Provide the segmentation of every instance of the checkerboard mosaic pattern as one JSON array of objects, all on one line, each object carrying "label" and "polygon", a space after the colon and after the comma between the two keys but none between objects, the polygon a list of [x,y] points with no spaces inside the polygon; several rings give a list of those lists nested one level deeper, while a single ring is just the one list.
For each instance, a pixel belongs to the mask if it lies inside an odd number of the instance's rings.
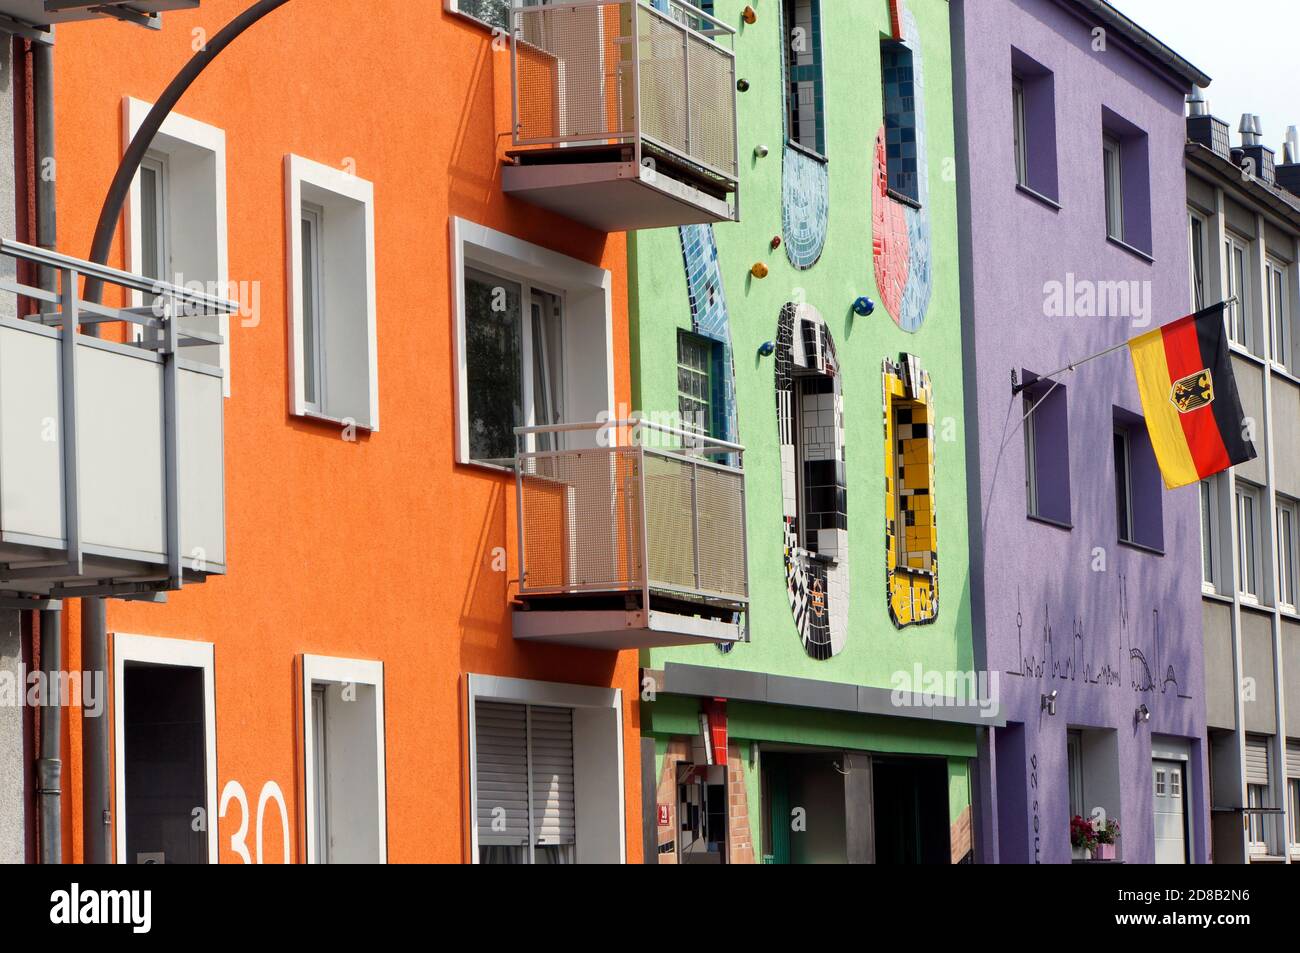
[{"label": "checkerboard mosaic pattern", "polygon": [[935,418],[931,378],[914,355],[903,354],[897,363],[885,359],[883,366],[886,481],[886,593],[891,618],[897,628],[934,622],[938,611],[937,589],[938,571],[935,499]]},{"label": "checkerboard mosaic pattern", "polygon": [[787,304],[780,314],[776,343],[775,368],[783,495],[783,543],[788,595],[797,631],[808,655],[822,661],[840,653],[846,644],[849,576],[843,401],[838,361],[831,335],[822,316],[812,306]]}]

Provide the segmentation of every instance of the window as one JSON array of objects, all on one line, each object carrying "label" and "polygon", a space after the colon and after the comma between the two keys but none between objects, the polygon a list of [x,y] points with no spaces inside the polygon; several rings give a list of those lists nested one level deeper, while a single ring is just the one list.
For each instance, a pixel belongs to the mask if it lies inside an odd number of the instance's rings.
[{"label": "window", "polygon": [[1291,846],[1291,851],[1293,855],[1300,853],[1300,778],[1292,777],[1288,780],[1289,822],[1289,839]]},{"label": "window", "polygon": [[1103,140],[1103,153],[1105,184],[1105,205],[1108,236],[1123,242],[1124,231],[1123,214],[1122,174],[1120,144],[1114,137],[1106,136]]},{"label": "window", "polygon": [[1266,317],[1271,330],[1270,349],[1270,356],[1273,362],[1285,368],[1290,366],[1291,335],[1290,330],[1290,313],[1288,289],[1288,268],[1271,257],[1265,261],[1265,279],[1267,287],[1267,299],[1268,313]]},{"label": "window", "polygon": [[[1249,813],[1248,836],[1251,854],[1268,854],[1268,848],[1266,826],[1266,815],[1259,813]],[[1261,784],[1247,784],[1247,791],[1248,807],[1256,809],[1267,807],[1268,798],[1267,785]]]},{"label": "window", "polygon": [[1025,98],[1024,83],[1020,76],[1013,76],[1012,87],[1013,134],[1017,183],[1023,186],[1028,186],[1028,175],[1026,149],[1025,108]]},{"label": "window", "polygon": [[170,274],[167,217],[169,211],[166,160],[165,156],[150,154],[142,161],[139,174],[140,184],[140,275],[155,280],[167,280],[164,276]]},{"label": "window", "polygon": [[1228,335],[1232,342],[1249,350],[1253,344],[1253,334],[1249,317],[1252,291],[1249,275],[1248,240],[1229,235],[1225,240],[1225,265],[1227,272],[1227,296],[1237,299],[1227,310]]},{"label": "window", "polygon": [[524,864],[620,863],[625,860],[625,836],[622,737],[622,696],[620,690],[556,684],[490,676],[469,675],[471,854],[473,863]]},{"label": "window", "polygon": [[1201,533],[1203,577],[1203,589],[1212,592],[1223,592],[1222,584],[1223,548],[1221,513],[1221,475],[1217,475],[1200,481]]},{"label": "window", "polygon": [[1067,764],[1071,817],[1087,817],[1083,789],[1083,773],[1082,732],[1072,730],[1067,733]]},{"label": "window", "polygon": [[510,30],[510,6],[541,6],[549,0],[517,0],[512,5],[512,0],[446,0],[446,9],[456,12],[479,21],[489,26],[506,30]]},{"label": "window", "polygon": [[1204,218],[1197,213],[1189,211],[1189,253],[1191,292],[1191,298],[1194,311],[1198,312],[1206,306],[1205,297],[1204,266],[1206,223]]},{"label": "window", "polygon": [[882,83],[888,189],[892,193],[914,204],[920,203],[919,161],[913,59],[913,53],[907,46],[895,40],[888,39],[881,42]]},{"label": "window", "polygon": [[[1067,401],[1066,387],[1051,381],[1041,381],[1029,385],[1024,391],[1023,412],[1027,417],[1024,424],[1026,471],[1027,513],[1031,517],[1069,526],[1071,519],[1070,479]],[[1037,375],[1024,371],[1025,379],[1032,379]]]},{"label": "window", "polygon": [[678,330],[678,409],[682,428],[710,436],[713,420],[711,405],[712,394],[711,369],[713,358],[713,343],[705,338]]},{"label": "window", "polygon": [[452,219],[453,276],[457,340],[457,462],[512,467],[519,449],[530,452],[566,449],[584,440],[594,441],[599,434],[565,434],[546,430],[517,441],[515,429],[599,421],[613,405],[610,272],[460,219]]},{"label": "window", "polygon": [[1258,570],[1260,559],[1260,541],[1259,520],[1261,491],[1256,487],[1238,480],[1236,487],[1238,546],[1237,566],[1239,590],[1242,596],[1257,601],[1260,597]]},{"label": "window", "polygon": [[1012,96],[1013,142],[1015,151],[1016,179],[1018,185],[1054,202],[1058,197],[1054,84],[1054,73],[1019,50],[1012,48]]},{"label": "window", "polygon": [[1279,498],[1276,509],[1277,527],[1277,561],[1279,585],[1278,602],[1281,607],[1293,613],[1297,611],[1297,542],[1296,533],[1300,507],[1295,501]]},{"label": "window", "polygon": [[818,155],[826,155],[825,111],[822,64],[820,0],[783,0],[783,25],[787,40],[785,57],[786,77],[787,133],[790,141]]},{"label": "window", "polygon": [[1106,232],[1109,239],[1149,257],[1152,249],[1149,141],[1146,132],[1108,109],[1103,108],[1102,127],[1102,162]]},{"label": "window", "polygon": [[1158,465],[1142,418],[1117,409],[1113,437],[1113,455],[1117,527],[1117,537],[1120,542],[1159,552],[1163,551],[1163,486]]},{"label": "window", "polygon": [[1157,768],[1154,775],[1155,787],[1155,795],[1158,797],[1164,797],[1168,796],[1168,773],[1165,769]]},{"label": "window", "polygon": [[115,633],[112,644],[114,673],[113,698],[115,773],[115,822],[116,856],[119,863],[144,864],[196,864],[217,862],[217,824],[194,827],[194,810],[201,807],[209,819],[217,818],[215,715],[212,644]]},{"label": "window", "polygon": [[1133,541],[1132,523],[1132,502],[1130,474],[1130,453],[1128,433],[1123,430],[1116,430],[1114,434],[1114,458],[1118,535],[1119,540],[1129,542]]},{"label": "window", "polygon": [[295,415],[317,418],[372,431],[379,429],[373,185],[355,175],[291,154],[285,160],[288,231],[290,243],[289,311],[292,323],[292,411]]},{"label": "window", "polygon": [[[228,281],[225,137],[224,130],[176,113],[168,115],[140,167],[126,203],[126,269],[153,280],[200,287],[207,294],[225,299],[233,295]],[[221,343],[185,348],[185,358],[224,369],[223,392],[230,396],[230,315],[183,316],[182,329],[221,337]],[[122,105],[125,141],[130,142],[152,106],[148,103],[127,97]],[[133,305],[145,306],[144,296],[136,294]],[[132,329],[138,340],[142,329]]]},{"label": "window", "polygon": [[304,746],[307,863],[385,863],[387,855],[383,665],[377,662],[304,655],[302,659]]}]

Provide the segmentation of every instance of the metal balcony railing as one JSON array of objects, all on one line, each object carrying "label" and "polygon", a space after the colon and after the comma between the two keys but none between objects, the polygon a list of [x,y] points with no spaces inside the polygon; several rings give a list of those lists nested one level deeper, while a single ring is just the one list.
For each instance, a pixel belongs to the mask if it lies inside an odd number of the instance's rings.
[{"label": "metal balcony railing", "polygon": [[[237,303],[17,242],[0,240],[0,291],[18,296],[5,301],[11,313],[35,310],[28,318],[0,316],[0,592],[61,598],[92,595],[145,596],[225,571],[222,368],[183,358],[184,348],[221,345],[222,335],[193,328],[194,324],[237,312]],[[82,299],[81,280],[100,280],[113,298],[139,293],[151,305],[119,308]],[[17,278],[19,265],[56,275],[58,291],[28,285]],[[90,336],[84,328],[125,326],[124,334]]]},{"label": "metal balcony railing", "polygon": [[535,6],[516,6],[511,10],[513,135],[515,146],[629,144],[636,162],[676,160],[734,189],[739,171],[736,127],[734,29],[682,0],[578,0]]},{"label": "metal balcony railing", "polygon": [[594,448],[520,452],[517,461],[518,532],[521,569],[520,593],[526,596],[641,591],[645,607],[653,594],[740,611],[748,604],[743,447],[642,421],[615,422],[524,428],[515,431],[527,446],[539,435],[586,437]]}]

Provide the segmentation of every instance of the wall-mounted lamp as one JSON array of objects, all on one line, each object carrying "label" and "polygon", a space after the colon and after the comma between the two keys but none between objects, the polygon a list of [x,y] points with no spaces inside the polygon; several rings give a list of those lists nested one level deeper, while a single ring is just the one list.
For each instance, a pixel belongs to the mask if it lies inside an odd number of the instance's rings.
[{"label": "wall-mounted lamp", "polygon": [[1145,703],[1139,705],[1135,712],[1135,722],[1139,724],[1149,722],[1151,717],[1151,713]]},{"label": "wall-mounted lamp", "polygon": [[773,355],[776,349],[775,343],[771,341],[766,341],[759,347],[758,352],[761,357],[769,357]]},{"label": "wall-mounted lamp", "polygon": [[1059,692],[1054,689],[1051,693],[1041,695],[1040,711],[1046,711],[1049,716],[1056,716],[1056,704]]}]

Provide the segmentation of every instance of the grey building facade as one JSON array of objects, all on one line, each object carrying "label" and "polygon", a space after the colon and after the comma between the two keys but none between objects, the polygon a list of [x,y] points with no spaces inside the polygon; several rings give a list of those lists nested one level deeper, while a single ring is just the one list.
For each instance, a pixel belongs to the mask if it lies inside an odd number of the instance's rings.
[{"label": "grey building facade", "polygon": [[1243,117],[1236,145],[1227,123],[1212,116],[1198,92],[1191,97],[1186,151],[1191,307],[1196,308],[1236,296],[1227,317],[1235,373],[1258,458],[1201,482],[1202,602],[1212,817],[1212,857],[1218,863],[1300,862],[1300,600],[1297,594],[1297,533],[1300,528],[1300,351],[1296,339],[1300,309],[1300,165],[1294,126],[1281,156],[1263,145],[1257,117]]}]

